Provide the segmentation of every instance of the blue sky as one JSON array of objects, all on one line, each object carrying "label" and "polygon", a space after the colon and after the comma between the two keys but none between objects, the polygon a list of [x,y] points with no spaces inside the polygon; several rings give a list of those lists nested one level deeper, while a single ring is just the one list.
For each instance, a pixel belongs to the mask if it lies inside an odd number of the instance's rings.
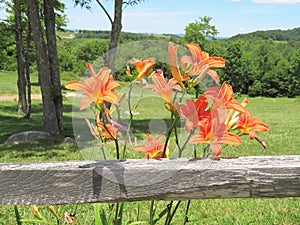
[{"label": "blue sky", "polygon": [[[208,16],[212,17],[211,24],[215,25],[221,37],[227,37],[241,33],[246,33],[258,30],[279,29],[291,29],[296,27],[300,27],[300,0],[172,0],[146,0],[145,2],[135,6],[128,7],[124,10],[123,25],[123,31],[146,33],[184,33],[184,29],[186,25],[199,19],[199,17]],[[72,0],[65,0],[67,7],[67,13],[69,20],[68,28],[107,30],[110,28],[109,22],[98,5],[93,4],[91,12],[85,9],[81,9],[78,7],[74,8]],[[113,1],[107,0],[103,3],[105,3],[110,12],[112,12],[113,6]]]},{"label": "blue sky", "polygon": [[[229,37],[241,33],[246,33],[259,30],[280,29],[291,29],[296,27],[300,27],[300,0],[145,0],[144,3],[124,9],[123,20],[123,31],[146,33],[184,33],[184,29],[187,24],[199,20],[199,17],[208,16],[212,17],[211,24],[215,25],[218,31],[220,37]],[[96,3],[92,4],[91,11],[74,6],[73,0],[63,0],[67,7],[66,12],[69,22],[67,27],[71,29],[79,29],[110,30],[110,24],[107,18]],[[113,0],[102,0],[106,6],[110,13],[113,11]],[[0,18],[2,17],[3,13],[0,12]]]}]

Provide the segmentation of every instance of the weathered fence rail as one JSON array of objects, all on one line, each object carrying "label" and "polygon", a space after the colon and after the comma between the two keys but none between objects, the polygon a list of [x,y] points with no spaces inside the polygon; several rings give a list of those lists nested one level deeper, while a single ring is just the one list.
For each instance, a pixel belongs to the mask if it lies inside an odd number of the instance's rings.
[{"label": "weathered fence rail", "polygon": [[145,160],[105,161],[90,161],[43,163],[26,163],[0,164],[0,204],[61,204],[127,201],[152,200],[179,200],[213,198],[249,198],[272,197],[300,197],[300,156],[265,156],[263,157],[248,157],[212,159],[179,159]]}]

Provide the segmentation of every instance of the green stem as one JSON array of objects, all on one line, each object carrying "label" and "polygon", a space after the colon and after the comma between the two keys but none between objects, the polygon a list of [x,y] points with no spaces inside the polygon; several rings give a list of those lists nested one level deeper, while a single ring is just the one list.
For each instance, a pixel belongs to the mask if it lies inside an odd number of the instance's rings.
[{"label": "green stem", "polygon": [[[120,157],[119,148],[118,139],[113,136],[110,132],[106,125],[106,119],[107,119],[105,115],[104,114],[103,120],[103,124],[106,131],[109,135],[114,141],[115,142],[116,152],[117,158],[119,161]],[[117,137],[117,134],[116,135]]]},{"label": "green stem", "polygon": [[131,97],[132,87],[132,83],[130,83],[130,85],[128,95],[128,107],[130,116],[128,125],[126,137],[124,145],[123,150],[122,158],[125,159],[126,150],[127,146],[128,139],[130,138],[129,133],[133,119],[133,114],[131,104]]},{"label": "green stem", "polygon": [[128,101],[127,99],[128,105],[129,114],[130,116],[127,131],[126,137],[123,150],[123,159],[125,159],[125,155],[127,146],[127,143],[130,137],[130,132],[129,132],[131,128],[133,120],[134,112],[136,109],[138,105],[138,103],[142,97],[143,95],[143,90],[142,90],[137,102],[132,107],[131,102],[131,95],[133,87],[132,83],[130,83],[130,85],[128,93]]},{"label": "green stem", "polygon": [[172,111],[171,118],[171,126],[169,127],[166,139],[163,150],[162,158],[164,158],[168,144],[169,140],[173,130],[176,125],[176,124],[179,119],[178,115],[177,117],[176,115],[175,119],[173,118],[174,114]]},{"label": "green stem", "polygon": [[154,213],[155,215],[154,208],[154,200],[151,200],[150,209],[150,216],[149,214],[150,219],[149,224],[152,225],[153,225]]},{"label": "green stem", "polygon": [[115,224],[117,224],[119,212],[119,203],[116,203],[116,207],[115,216],[114,222],[115,220]]},{"label": "green stem", "polygon": [[181,148],[180,147],[178,144],[179,154],[179,158],[181,158],[183,150],[184,150],[192,134],[194,133],[195,129],[195,128],[191,130],[188,137],[187,138],[185,142]]},{"label": "green stem", "polygon": [[169,217],[170,219],[171,212],[173,201],[170,201],[170,202],[167,206],[168,211],[165,223],[165,225],[168,225]]},{"label": "green stem", "polygon": [[191,200],[188,200],[187,207],[186,208],[185,217],[184,224],[185,224],[189,222],[188,215],[189,208],[190,206]]},{"label": "green stem", "polygon": [[113,138],[113,139],[115,143],[116,150],[117,160],[121,159],[120,158],[119,148],[118,139],[117,138]]},{"label": "green stem", "polygon": [[193,146],[194,150],[194,158],[197,158],[197,151],[195,143]]},{"label": "green stem", "polygon": [[209,143],[204,149],[203,153],[203,157],[206,158],[208,158],[210,154],[211,151]]},{"label": "green stem", "polygon": [[22,225],[22,224],[20,220],[21,219],[20,216],[19,212],[18,207],[17,205],[14,205],[15,216],[17,224],[18,225]]},{"label": "green stem", "polygon": [[131,104],[131,97],[132,87],[132,83],[130,83],[130,85],[128,95],[128,107],[130,115],[130,121],[134,120],[133,119],[133,114]]},{"label": "green stem", "polygon": [[168,221],[167,225],[170,225],[175,214],[181,202],[182,201],[178,201],[172,213],[169,217],[169,221]]}]

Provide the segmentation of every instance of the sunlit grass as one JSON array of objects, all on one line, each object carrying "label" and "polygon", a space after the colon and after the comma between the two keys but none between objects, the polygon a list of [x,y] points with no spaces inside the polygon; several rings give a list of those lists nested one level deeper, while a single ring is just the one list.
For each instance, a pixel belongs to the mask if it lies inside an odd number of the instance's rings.
[{"label": "sunlit grass", "polygon": [[[84,160],[83,156],[75,144],[63,144],[64,137],[73,135],[72,122],[72,99],[65,99],[65,105],[64,110],[65,132],[51,141],[17,145],[4,145],[3,142],[11,135],[17,132],[31,130],[40,130],[42,125],[42,106],[39,100],[33,101],[33,112],[31,118],[28,120],[17,114],[16,102],[0,102],[0,109],[0,162],[51,161]],[[222,199],[196,200],[192,201],[189,213],[190,224],[295,224],[299,224],[300,218],[300,200],[296,198],[275,199]],[[270,132],[258,135],[269,145],[269,150],[265,150],[254,140],[250,140],[247,136],[243,136],[243,142],[241,146],[223,148],[223,156],[277,155],[300,154],[300,141],[299,137],[300,123],[300,99],[278,98],[274,99],[264,98],[251,98],[248,107],[257,118],[270,126]],[[151,132],[151,122],[160,130],[156,133],[163,133],[171,116],[165,108],[163,101],[154,97],[148,97],[142,99],[135,111],[134,121],[132,125],[136,138],[144,139],[143,132]],[[123,223],[128,224],[133,221],[148,221],[150,202],[125,203],[125,207]],[[61,213],[75,211],[77,224],[93,224],[93,208],[91,204],[84,204],[80,205],[61,205]],[[12,206],[0,206],[0,224],[15,224],[14,210]],[[174,218],[174,224],[183,224],[186,202],[183,202]],[[34,218],[28,206],[18,207],[23,219]],[[128,158],[142,158],[144,154],[132,152],[129,148],[127,154]],[[157,204],[157,213],[161,212],[169,203],[160,200]],[[41,207],[41,211],[45,217],[54,222],[47,207]],[[109,203],[100,205],[108,212]],[[108,142],[110,151],[114,149],[114,143]],[[158,223],[164,224],[164,218]]]}]

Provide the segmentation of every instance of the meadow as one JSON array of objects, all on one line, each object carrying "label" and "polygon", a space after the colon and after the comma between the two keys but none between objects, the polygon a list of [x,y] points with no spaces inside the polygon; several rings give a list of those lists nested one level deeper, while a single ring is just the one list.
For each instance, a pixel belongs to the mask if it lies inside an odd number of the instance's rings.
[{"label": "meadow", "polygon": [[[11,145],[3,145],[4,141],[11,135],[18,132],[32,130],[40,130],[42,125],[42,109],[41,100],[32,100],[32,114],[30,119],[26,119],[17,114],[17,101],[0,101],[0,163],[54,161],[85,160],[76,144],[63,143],[64,137],[73,137],[72,118],[73,98],[64,98],[64,114],[65,130],[63,134],[56,136],[52,141],[35,142],[27,144]],[[300,198],[272,198],[270,199],[224,199],[192,200],[189,215],[190,224],[290,224],[300,224]],[[249,99],[249,108],[255,117],[269,125],[270,131],[259,136],[269,145],[269,150],[264,150],[256,141],[250,141],[248,137],[244,135],[242,146],[226,147],[221,156],[279,155],[300,155],[300,140],[299,136],[300,126],[300,98],[269,98],[257,97]],[[124,203],[123,224],[148,224],[150,202],[144,202]],[[79,205],[67,205],[55,206],[61,213],[75,211],[76,224],[85,224],[89,225],[94,223],[94,209],[92,204],[81,204]],[[0,94],[16,94],[16,74],[0,71]],[[151,110],[147,110],[142,104],[137,110],[139,114],[135,117],[139,122],[157,116],[157,107],[162,107],[154,101],[146,101]],[[0,224],[16,224],[14,206],[0,206]],[[184,202],[176,213],[173,224],[183,224],[185,210],[187,202]],[[18,206],[21,218],[27,219],[34,218],[29,206]],[[51,222],[48,224],[56,224],[56,220],[51,215],[46,206],[41,206],[39,211]],[[158,201],[156,209],[158,213],[165,208],[168,202]],[[100,208],[109,211],[110,204],[100,204]],[[164,217],[158,223],[164,224]],[[34,92],[39,93],[38,88]],[[142,157],[144,155],[134,155]],[[23,224],[33,224],[24,222]]]}]

